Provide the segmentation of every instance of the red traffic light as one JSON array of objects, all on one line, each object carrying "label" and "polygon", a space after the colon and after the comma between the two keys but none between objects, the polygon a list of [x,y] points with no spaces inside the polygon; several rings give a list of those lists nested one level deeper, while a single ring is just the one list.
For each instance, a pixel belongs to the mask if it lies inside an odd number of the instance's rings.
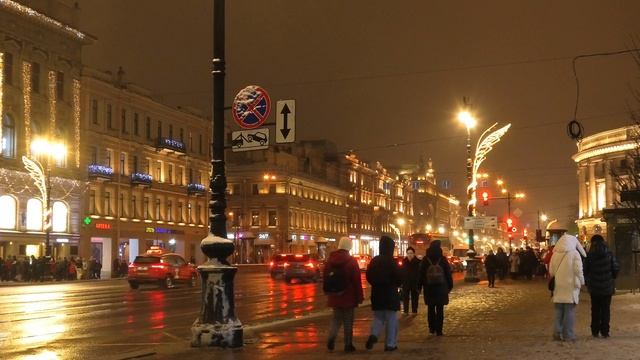
[{"label": "red traffic light", "polygon": [[483,205],[486,206],[489,204],[488,199],[489,201],[489,196],[488,192],[484,192],[482,193]]},{"label": "red traffic light", "polygon": [[512,233],[516,233],[517,232],[517,228],[515,227],[511,227],[511,231]]}]

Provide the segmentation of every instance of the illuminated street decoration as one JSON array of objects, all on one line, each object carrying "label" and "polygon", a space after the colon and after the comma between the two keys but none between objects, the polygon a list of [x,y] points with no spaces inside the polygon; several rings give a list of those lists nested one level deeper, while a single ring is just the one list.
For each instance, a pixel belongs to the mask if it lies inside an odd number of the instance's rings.
[{"label": "illuminated street decoration", "polygon": [[88,165],[88,171],[89,175],[97,176],[112,177],[114,172],[112,168],[107,166],[96,164],[92,164]]},{"label": "illuminated street decoration", "polygon": [[16,228],[16,199],[13,197],[8,195],[0,196],[0,209],[2,209],[4,215],[0,217],[0,229],[10,229],[12,230]]},{"label": "illuminated street decoration", "polygon": [[55,131],[56,119],[56,104],[57,100],[56,97],[56,83],[57,77],[55,71],[49,71],[48,78],[49,82],[48,86],[49,92],[48,91],[49,99],[49,136],[52,138],[56,137]]},{"label": "illuminated street decoration", "polygon": [[58,29],[79,39],[84,40],[88,37],[85,34],[71,27],[45,15],[29,7],[12,0],[0,0],[0,5],[6,9],[34,19],[53,28]]},{"label": "illuminated street decoration", "polygon": [[80,120],[80,81],[74,78],[73,83],[73,113],[75,142],[74,146],[76,167],[79,168],[80,166]]},{"label": "illuminated street decoration", "polygon": [[511,124],[508,124],[501,128],[494,131],[485,137],[485,135],[494,129],[498,125],[495,123],[484,132],[480,137],[477,144],[473,163],[471,183],[468,186],[467,190],[470,194],[469,205],[473,210],[473,215],[475,215],[477,179],[477,172],[485,158],[486,160],[486,155],[492,150],[494,145],[498,143],[503,135],[509,130]]},{"label": "illuminated street decoration", "polygon": [[[3,118],[3,91],[4,77],[3,79],[4,71],[4,53],[0,53],[0,122]],[[2,139],[2,126],[0,126],[0,139]],[[2,154],[2,150],[3,148],[1,145],[0,147],[0,154]]]},{"label": "illuminated street decoration", "polygon": [[31,157],[31,77],[32,75],[31,64],[27,62],[23,62],[22,70],[23,88],[23,113],[25,128],[25,143],[26,147],[27,157]]}]

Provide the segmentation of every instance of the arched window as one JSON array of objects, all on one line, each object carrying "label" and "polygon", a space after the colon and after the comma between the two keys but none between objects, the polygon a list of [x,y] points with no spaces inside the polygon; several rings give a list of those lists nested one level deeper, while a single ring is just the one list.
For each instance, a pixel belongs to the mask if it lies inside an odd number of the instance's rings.
[{"label": "arched window", "polygon": [[0,228],[5,229],[16,229],[16,200],[11,196],[5,195],[0,197],[0,208],[5,215],[0,216]]},{"label": "arched window", "polygon": [[68,208],[66,204],[59,201],[53,202],[52,215],[52,231],[57,232],[66,232],[68,225]]},{"label": "arched window", "polygon": [[2,120],[2,127],[1,150],[1,155],[6,158],[15,158],[16,141],[16,137],[15,122],[9,115],[5,115]]},{"label": "arched window", "polygon": [[33,198],[28,200],[27,205],[27,211],[26,222],[27,230],[41,231],[43,226],[43,210],[42,201],[38,199]]}]

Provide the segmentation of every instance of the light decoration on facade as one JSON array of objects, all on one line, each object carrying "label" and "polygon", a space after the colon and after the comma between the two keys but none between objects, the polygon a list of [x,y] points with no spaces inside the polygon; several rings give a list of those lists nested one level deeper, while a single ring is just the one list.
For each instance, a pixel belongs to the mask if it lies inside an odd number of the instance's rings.
[{"label": "light decoration on facade", "polygon": [[[3,89],[4,81],[3,77],[4,73],[4,53],[0,52],[0,124],[3,119]],[[1,124],[0,125],[0,140],[1,142],[3,138],[2,135],[2,128]],[[2,154],[3,146],[0,146],[0,154]]]},{"label": "light decoration on facade", "polygon": [[79,79],[73,79],[73,112],[74,128],[75,142],[74,146],[76,166],[78,169],[80,166],[80,120],[80,91],[81,85]]},{"label": "light decoration on facade", "polygon": [[26,147],[27,157],[31,157],[31,93],[31,78],[32,74],[31,63],[23,62],[22,67],[23,91],[23,113],[25,128],[25,143]]},{"label": "light decoration on facade", "polygon": [[186,148],[185,147],[184,143],[180,142],[180,141],[168,138],[162,138],[160,139],[159,140],[159,146],[177,151],[184,152]]},{"label": "light decoration on facade", "polygon": [[7,9],[19,14],[30,17],[44,24],[53,28],[58,29],[77,38],[77,39],[84,40],[88,37],[83,33],[71,27],[45,15],[29,7],[12,0],[0,0],[0,5]]},{"label": "light decoration on facade", "polygon": [[573,160],[577,163],[583,160],[597,156],[604,155],[612,153],[620,153],[628,151],[635,149],[638,145],[634,142],[625,142],[625,143],[607,146],[603,146],[598,148],[588,150],[577,154],[573,156]]},{"label": "light decoration on facade", "polygon": [[112,176],[114,172],[112,168],[110,167],[105,166],[97,164],[92,164],[88,165],[88,171],[90,175],[100,175],[110,177]]},{"label": "light decoration on facade", "polygon": [[152,176],[148,174],[144,173],[135,173],[131,174],[131,181],[135,183],[138,183],[151,184],[152,180]]},{"label": "light decoration on facade", "polygon": [[205,192],[205,186],[201,184],[195,183],[191,183],[187,185],[187,189],[189,193],[201,193]]},{"label": "light decoration on facade", "polygon": [[57,103],[56,94],[56,84],[57,76],[55,71],[49,71],[48,76],[49,114],[49,134],[50,138],[55,138],[56,122],[56,101]]},{"label": "light decoration on facade", "polygon": [[486,159],[486,155],[492,150],[494,145],[498,143],[503,135],[509,130],[511,124],[508,124],[501,128],[490,133],[497,125],[496,123],[483,132],[478,141],[473,162],[471,183],[468,186],[467,191],[470,195],[469,201],[469,205],[473,210],[473,214],[475,217],[476,194],[477,182],[476,180],[478,171],[482,163]]}]

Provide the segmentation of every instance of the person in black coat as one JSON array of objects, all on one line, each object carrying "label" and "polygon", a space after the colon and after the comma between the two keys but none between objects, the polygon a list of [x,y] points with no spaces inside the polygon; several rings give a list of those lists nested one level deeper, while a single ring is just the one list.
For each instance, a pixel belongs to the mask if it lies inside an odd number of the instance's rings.
[{"label": "person in black coat", "polygon": [[416,314],[418,309],[419,293],[418,284],[418,280],[420,264],[420,260],[415,255],[415,249],[412,247],[408,247],[406,251],[407,256],[403,259],[401,268],[403,281],[402,282],[403,306],[403,310],[406,315],[409,311],[409,303],[411,299],[412,314]]},{"label": "person in black coat", "polygon": [[[418,286],[423,289],[424,301],[428,308],[428,324],[430,333],[439,336],[443,336],[444,306],[449,304],[449,293],[453,287],[453,280],[450,266],[447,260],[443,255],[440,240],[436,240],[431,242],[426,254],[421,263]],[[433,276],[440,272],[442,276]],[[436,269],[439,265],[440,269]]]},{"label": "person in black coat", "polygon": [[500,267],[499,261],[496,255],[495,255],[491,249],[485,259],[485,269],[487,274],[488,286],[491,288],[495,287],[495,283],[496,273]]},{"label": "person in black coat", "polygon": [[370,335],[365,346],[368,349],[372,349],[373,345],[377,342],[380,331],[385,327],[385,351],[393,351],[397,349],[397,338],[398,326],[397,313],[400,309],[400,298],[398,290],[402,283],[402,279],[398,265],[393,257],[395,242],[388,236],[384,235],[380,238],[379,247],[379,255],[373,258],[368,267],[366,273],[366,279],[371,285],[371,305],[374,312],[374,318],[372,323]]},{"label": "person in black coat", "polygon": [[584,264],[584,273],[585,281],[591,297],[591,330],[594,337],[601,335],[605,338],[608,338],[610,334],[610,307],[612,295],[615,293],[615,280],[619,270],[619,266],[615,258],[608,248],[602,236],[596,234],[591,239],[591,245]]}]

